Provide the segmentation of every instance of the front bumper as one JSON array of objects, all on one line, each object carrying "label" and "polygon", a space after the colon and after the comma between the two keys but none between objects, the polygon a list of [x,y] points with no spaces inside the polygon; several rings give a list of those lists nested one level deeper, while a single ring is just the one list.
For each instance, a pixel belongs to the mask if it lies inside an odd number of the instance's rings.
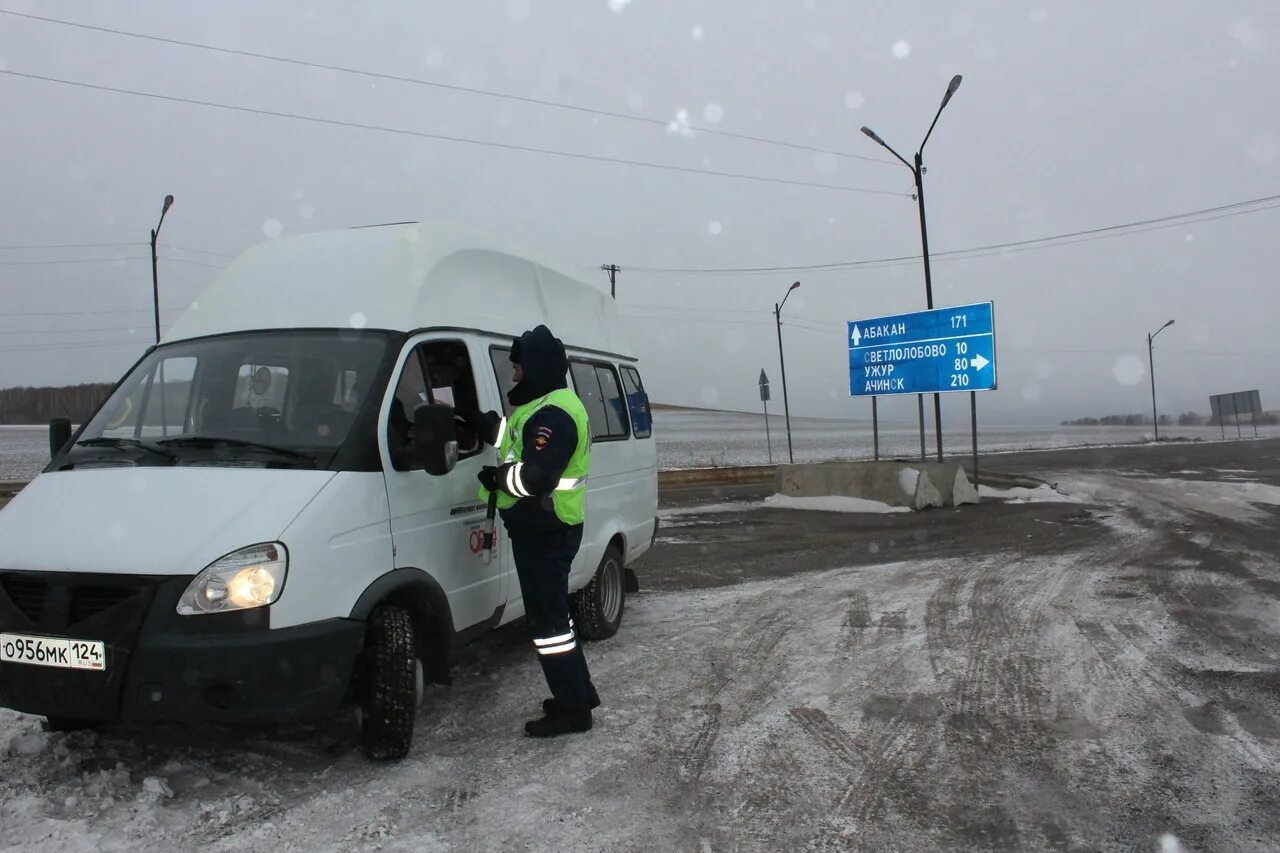
[{"label": "front bumper", "polygon": [[123,576],[48,572],[0,572],[0,631],[105,642],[106,669],[99,672],[0,662],[0,705],[30,714],[96,721],[129,720],[163,722],[256,723],[281,722],[322,715],[340,707],[348,697],[353,667],[363,645],[364,623],[339,618],[283,629],[269,629],[270,608],[187,617],[178,616],[174,608],[192,577]]}]

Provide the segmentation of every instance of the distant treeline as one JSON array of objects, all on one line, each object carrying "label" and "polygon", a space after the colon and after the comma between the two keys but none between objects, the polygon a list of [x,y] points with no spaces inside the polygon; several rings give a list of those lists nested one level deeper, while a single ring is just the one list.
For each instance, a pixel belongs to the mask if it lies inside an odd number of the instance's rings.
[{"label": "distant treeline", "polygon": [[77,425],[87,420],[111,392],[113,384],[93,383],[72,386],[54,387],[27,387],[0,389],[0,424],[44,424],[54,418],[63,417],[69,418]]},{"label": "distant treeline", "polygon": [[[1088,417],[1062,422],[1066,426],[1142,426],[1152,424],[1150,416],[1139,414],[1111,415],[1099,418]],[[1185,426],[1219,425],[1218,419],[1210,416],[1203,416],[1194,412],[1187,412],[1180,415],[1175,419],[1169,415],[1160,415],[1159,426],[1171,426],[1175,424]],[[1280,413],[1268,412],[1258,414],[1256,422],[1260,425],[1269,425],[1280,424]],[[1241,416],[1241,423],[1253,423],[1251,416]],[[1234,422],[1234,417],[1228,417],[1225,421],[1229,424]]]}]

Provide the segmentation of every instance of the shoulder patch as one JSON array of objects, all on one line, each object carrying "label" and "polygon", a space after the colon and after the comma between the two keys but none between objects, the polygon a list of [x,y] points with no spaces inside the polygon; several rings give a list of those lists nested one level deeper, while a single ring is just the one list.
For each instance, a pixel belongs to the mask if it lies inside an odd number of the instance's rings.
[{"label": "shoulder patch", "polygon": [[541,450],[548,446],[551,440],[553,433],[549,427],[545,426],[540,426],[537,430],[534,437],[534,445],[537,450]]}]

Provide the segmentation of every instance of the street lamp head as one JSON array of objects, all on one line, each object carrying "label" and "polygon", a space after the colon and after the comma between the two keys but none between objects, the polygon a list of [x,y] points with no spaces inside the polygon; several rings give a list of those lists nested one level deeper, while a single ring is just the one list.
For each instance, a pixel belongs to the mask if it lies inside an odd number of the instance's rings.
[{"label": "street lamp head", "polygon": [[174,202],[174,196],[170,194],[165,197],[162,210],[162,215],[171,207]]},{"label": "street lamp head", "polygon": [[1175,324],[1175,320],[1171,319],[1161,328],[1166,328]]},{"label": "street lamp head", "polygon": [[798,288],[801,284],[798,280],[789,287],[788,293]]},{"label": "street lamp head", "polygon": [[944,108],[958,89],[962,79],[962,75],[955,75],[950,82],[943,99],[941,107]]},{"label": "street lamp head", "polygon": [[885,146],[886,144],[872,129],[864,125],[861,129],[862,133],[880,145]]}]

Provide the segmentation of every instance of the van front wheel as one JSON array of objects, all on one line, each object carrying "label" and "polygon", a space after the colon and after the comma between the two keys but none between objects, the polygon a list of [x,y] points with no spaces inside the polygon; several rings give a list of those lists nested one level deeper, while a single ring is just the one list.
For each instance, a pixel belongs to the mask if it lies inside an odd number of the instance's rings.
[{"label": "van front wheel", "polygon": [[400,606],[383,605],[374,609],[369,618],[366,634],[360,707],[361,736],[363,751],[368,758],[376,760],[398,760],[408,754],[411,745],[417,708],[418,681],[420,670],[415,651],[415,631],[409,611]]},{"label": "van front wheel", "polygon": [[621,623],[625,605],[626,584],[621,552],[612,544],[606,551],[595,575],[589,584],[571,597],[571,607],[578,633],[584,640],[604,640],[615,635]]}]

